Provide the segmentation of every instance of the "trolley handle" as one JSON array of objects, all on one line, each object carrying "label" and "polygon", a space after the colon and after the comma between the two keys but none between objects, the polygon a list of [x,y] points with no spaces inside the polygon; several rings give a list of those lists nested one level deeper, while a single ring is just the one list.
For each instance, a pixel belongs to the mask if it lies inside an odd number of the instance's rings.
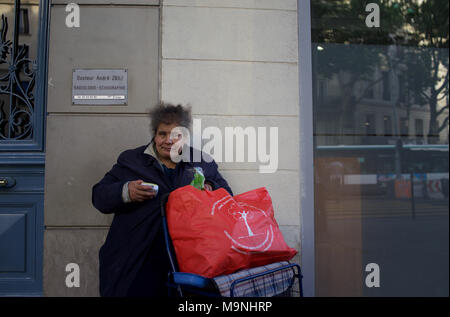
[{"label": "trolley handle", "polygon": [[177,267],[171,245],[171,239],[169,233],[166,216],[165,209],[165,205],[168,199],[169,193],[165,193],[161,198],[161,212],[163,231],[166,248],[166,251],[168,255],[172,271],[172,272],[176,272],[177,271]]},{"label": "trolley handle", "polygon": [[170,193],[166,193],[161,196],[160,204],[161,208],[161,215],[164,219],[166,217],[165,208],[165,204],[166,204],[168,200],[168,195],[169,197]]}]

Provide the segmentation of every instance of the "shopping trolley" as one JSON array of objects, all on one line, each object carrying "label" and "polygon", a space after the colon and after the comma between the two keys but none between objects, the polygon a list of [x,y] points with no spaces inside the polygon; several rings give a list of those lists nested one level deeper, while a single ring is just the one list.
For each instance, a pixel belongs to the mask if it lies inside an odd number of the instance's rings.
[{"label": "shopping trolley", "polygon": [[207,278],[193,273],[179,272],[178,265],[168,228],[165,207],[169,194],[165,194],[161,199],[161,211],[163,230],[166,247],[170,263],[170,269],[167,282],[170,297],[177,296],[183,297],[188,296],[231,297],[303,297],[302,276],[300,265],[286,261],[273,263],[258,267],[241,270],[231,274],[218,276],[213,278]]}]

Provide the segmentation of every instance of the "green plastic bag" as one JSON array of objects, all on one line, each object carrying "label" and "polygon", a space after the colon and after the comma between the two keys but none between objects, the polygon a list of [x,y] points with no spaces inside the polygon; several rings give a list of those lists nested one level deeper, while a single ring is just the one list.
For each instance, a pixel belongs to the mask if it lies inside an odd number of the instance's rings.
[{"label": "green plastic bag", "polygon": [[200,167],[194,167],[195,171],[194,177],[190,185],[200,190],[202,190],[204,189],[204,185],[205,179],[202,168]]}]

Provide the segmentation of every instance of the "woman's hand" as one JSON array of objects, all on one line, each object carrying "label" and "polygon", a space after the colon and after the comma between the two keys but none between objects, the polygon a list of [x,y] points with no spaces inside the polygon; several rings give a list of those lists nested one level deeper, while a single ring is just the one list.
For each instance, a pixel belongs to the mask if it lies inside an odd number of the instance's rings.
[{"label": "woman's hand", "polygon": [[128,191],[130,199],[133,202],[141,202],[155,197],[156,196],[156,192],[150,187],[149,186],[141,185],[143,182],[143,180],[137,180],[135,181],[130,181],[128,184]]},{"label": "woman's hand", "polygon": [[212,191],[213,191],[213,188],[211,184],[210,183],[206,183],[205,181],[204,186],[205,190]]}]

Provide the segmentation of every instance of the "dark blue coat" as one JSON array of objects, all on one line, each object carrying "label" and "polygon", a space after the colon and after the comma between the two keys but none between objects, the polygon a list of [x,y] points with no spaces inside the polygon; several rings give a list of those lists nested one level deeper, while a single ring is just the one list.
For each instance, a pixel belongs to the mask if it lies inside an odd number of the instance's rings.
[{"label": "dark blue coat", "polygon": [[[160,198],[164,194],[191,183],[194,175],[194,166],[202,167],[206,180],[212,184],[214,189],[223,187],[232,195],[231,189],[218,171],[216,162],[187,162],[181,161],[175,168],[173,184],[164,173],[158,161],[153,156],[143,153],[148,145],[125,151],[121,153],[116,163],[100,182],[95,185],[92,190],[92,201],[94,206],[103,213],[107,214],[114,213],[114,218],[105,242],[99,252],[100,296],[167,296],[165,285],[169,266],[168,258],[165,249],[160,212]],[[157,197],[141,202],[124,203],[122,199],[122,187],[128,181],[139,180],[159,184],[159,191]],[[191,159],[194,152],[191,147]]]}]

